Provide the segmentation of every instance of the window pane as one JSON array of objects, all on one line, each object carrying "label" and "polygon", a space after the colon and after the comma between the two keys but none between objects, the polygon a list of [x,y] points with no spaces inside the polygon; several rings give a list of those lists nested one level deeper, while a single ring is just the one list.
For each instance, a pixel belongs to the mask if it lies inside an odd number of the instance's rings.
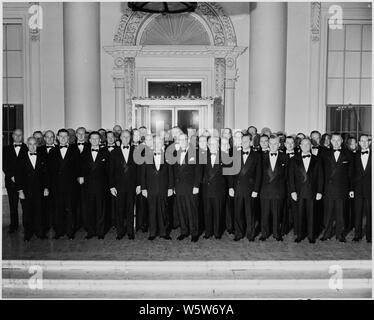
[{"label": "window pane", "polygon": [[345,77],[354,77],[359,78],[360,76],[360,52],[346,52],[345,63]]},{"label": "window pane", "polygon": [[5,24],[3,24],[3,50],[6,50],[6,39],[7,25]]},{"label": "window pane", "polygon": [[11,131],[15,130],[16,128],[16,109],[14,105],[9,105],[8,113],[9,119],[9,125],[8,130]]},{"label": "window pane", "polygon": [[329,36],[328,49],[331,50],[344,50],[344,28],[342,29],[335,29],[333,30],[329,29]]},{"label": "window pane", "polygon": [[327,96],[327,103],[330,104],[342,104],[343,102],[343,80],[341,79],[328,79]]},{"label": "window pane", "polygon": [[182,132],[187,132],[187,128],[191,127],[197,130],[199,129],[199,111],[197,110],[178,110],[177,117],[177,125],[184,131]]},{"label": "window pane", "polygon": [[340,130],[348,132],[351,131],[356,131],[357,129],[357,116],[355,108],[351,107],[353,108],[346,108],[342,110],[342,129]]},{"label": "window pane", "polygon": [[6,103],[8,103],[7,85],[8,82],[6,78],[3,78],[3,101],[1,102]]},{"label": "window pane", "polygon": [[8,130],[8,119],[7,115],[8,113],[8,109],[7,105],[3,105],[3,129],[4,131]]},{"label": "window pane", "polygon": [[326,128],[328,132],[339,131],[340,131],[341,115],[341,111],[337,110],[337,107],[328,107],[327,110],[327,124]]},{"label": "window pane", "polygon": [[360,25],[347,25],[346,28],[346,50],[361,50],[361,32],[362,26]]},{"label": "window pane", "polygon": [[372,76],[372,63],[371,65],[372,59],[372,53],[370,52],[362,52],[362,77],[367,77],[371,78]]},{"label": "window pane", "polygon": [[167,130],[171,129],[172,125],[172,110],[151,110],[151,132],[153,133],[157,133],[161,130]]},{"label": "window pane", "polygon": [[371,131],[371,107],[360,107],[359,109],[358,107],[359,126],[358,130],[363,133],[370,133]]},{"label": "window pane", "polygon": [[22,50],[22,26],[19,24],[8,24],[7,27],[7,50]]},{"label": "window pane", "polygon": [[329,52],[328,57],[328,77],[343,77],[343,69],[344,53],[342,52]]},{"label": "window pane", "polygon": [[2,68],[3,74],[3,78],[7,77],[7,69],[6,65],[7,61],[6,57],[6,53],[7,52],[3,51],[3,70]]},{"label": "window pane", "polygon": [[22,52],[18,51],[9,51],[5,54],[7,54],[7,59],[8,59],[7,63],[8,75],[10,77],[21,77],[23,76],[22,59]]},{"label": "window pane", "polygon": [[8,78],[8,103],[19,104],[23,104],[23,79],[18,79]]},{"label": "window pane", "polygon": [[371,94],[371,90],[372,86],[371,83],[371,79],[362,79],[361,82],[361,104],[372,104]]},{"label": "window pane", "polygon": [[358,104],[360,103],[359,99],[360,97],[360,79],[345,79],[344,90],[344,104]]},{"label": "window pane", "polygon": [[364,25],[363,28],[363,50],[372,50],[372,25]]}]

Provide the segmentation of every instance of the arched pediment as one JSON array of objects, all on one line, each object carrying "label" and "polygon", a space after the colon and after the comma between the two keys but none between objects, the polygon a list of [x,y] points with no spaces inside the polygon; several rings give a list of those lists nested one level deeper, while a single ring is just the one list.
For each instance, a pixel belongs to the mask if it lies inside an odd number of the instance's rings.
[{"label": "arched pediment", "polygon": [[[236,46],[237,43],[234,29],[231,20],[225,13],[221,6],[215,3],[199,2],[195,14],[183,14],[189,15],[189,19],[185,17],[179,21],[177,16],[174,18],[141,12],[134,12],[127,7],[124,11],[122,17],[114,37],[114,43],[126,46],[133,46],[144,43],[149,44],[155,44],[158,38],[161,42],[156,44],[194,44],[206,44],[209,38],[209,44],[217,46]],[[190,31],[195,31],[206,29],[199,38],[190,34],[183,35],[183,39],[176,41],[174,33],[178,29],[174,29],[186,23],[192,28]],[[166,25],[170,21],[175,24],[173,29],[169,27],[167,30],[168,34],[161,35],[160,32]],[[146,27],[153,23],[157,29],[153,30]],[[175,41],[178,43],[169,43]]]}]

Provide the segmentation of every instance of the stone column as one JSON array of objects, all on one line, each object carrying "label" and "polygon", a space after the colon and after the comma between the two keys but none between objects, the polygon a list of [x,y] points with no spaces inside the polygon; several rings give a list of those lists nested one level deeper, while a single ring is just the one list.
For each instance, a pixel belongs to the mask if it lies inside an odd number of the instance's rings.
[{"label": "stone column", "polygon": [[36,130],[41,130],[41,86],[40,63],[40,30],[36,28],[37,29],[30,29],[30,111],[30,134]]},{"label": "stone column", "polygon": [[125,82],[124,78],[118,77],[113,77],[115,89],[115,125],[119,125],[123,128],[125,128]]},{"label": "stone column", "polygon": [[249,125],[253,125],[257,126],[259,130],[263,127],[269,127],[273,130],[284,130],[285,124],[285,101],[286,79],[286,60],[287,38],[287,3],[258,3],[251,3],[250,28],[250,33],[249,96]]},{"label": "stone column", "polygon": [[225,88],[224,95],[225,95],[224,99],[225,103],[224,122],[224,127],[228,127],[233,128],[235,127],[235,84],[237,76],[236,64],[236,60],[237,56],[230,56],[230,55],[226,57],[225,62],[226,69],[225,72]]},{"label": "stone column", "polygon": [[64,67],[65,125],[66,127],[75,129],[79,126],[84,126],[89,130],[98,129],[101,125],[101,96],[100,73],[100,3],[63,3],[63,21],[64,43]]}]

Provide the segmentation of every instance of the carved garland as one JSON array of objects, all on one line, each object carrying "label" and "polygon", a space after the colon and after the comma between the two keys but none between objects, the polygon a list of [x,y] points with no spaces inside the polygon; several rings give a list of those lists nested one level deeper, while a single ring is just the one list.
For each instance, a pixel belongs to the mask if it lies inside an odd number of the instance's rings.
[{"label": "carved garland", "polygon": [[[215,46],[236,46],[237,42],[235,32],[231,20],[217,3],[208,3],[202,2],[199,3],[195,12],[203,18],[208,25],[213,36]],[[118,28],[113,40],[116,43],[127,46],[135,46],[137,37],[141,26],[152,14],[140,12],[133,12],[131,9],[127,8],[122,15]]]},{"label": "carved garland", "polygon": [[319,2],[312,2],[311,5],[311,37],[312,41],[319,41],[320,39],[320,30],[321,10],[321,3]]}]

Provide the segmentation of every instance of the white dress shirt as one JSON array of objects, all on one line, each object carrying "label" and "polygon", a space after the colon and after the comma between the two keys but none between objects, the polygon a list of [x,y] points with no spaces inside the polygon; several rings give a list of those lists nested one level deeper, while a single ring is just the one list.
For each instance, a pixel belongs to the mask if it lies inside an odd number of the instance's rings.
[{"label": "white dress shirt", "polygon": [[243,150],[243,152],[248,152],[248,154],[243,154],[243,163],[245,164],[248,158],[250,153],[250,149],[246,150],[247,151]]},{"label": "white dress shirt", "polygon": [[122,153],[126,162],[128,162],[130,147],[130,145],[128,148],[124,148],[124,147],[122,144],[121,147]]},{"label": "white dress shirt", "polygon": [[180,161],[180,165],[182,165],[184,162],[185,157],[188,152],[188,147],[185,151],[181,151]]},{"label": "white dress shirt", "polygon": [[21,147],[22,146],[16,146],[14,143],[14,147],[16,154],[17,158],[18,157]]},{"label": "white dress shirt", "polygon": [[[365,171],[368,162],[369,154],[369,153],[365,154],[361,154],[361,160],[363,168]],[[367,150],[361,150],[361,152],[366,152],[366,151],[370,152],[368,148]]]},{"label": "white dress shirt", "polygon": [[97,152],[92,150],[96,149],[95,150],[99,150],[99,148],[92,148],[91,151],[92,158],[95,163],[96,158],[98,154],[98,151]]},{"label": "white dress shirt", "polygon": [[[278,154],[278,150],[277,152],[269,152],[270,162],[272,170],[273,171],[274,171],[278,156],[279,152]],[[275,157],[274,155],[273,156],[270,154],[275,154],[273,153],[276,153]]]},{"label": "white dress shirt", "polygon": [[[306,157],[302,158],[304,166],[306,172],[308,172],[308,169],[310,164],[311,156],[310,157]],[[302,156],[308,155],[306,154],[302,154]]]},{"label": "white dress shirt", "polygon": [[55,145],[46,145],[46,150],[48,155],[50,151],[54,148],[55,148]]},{"label": "white dress shirt", "polygon": [[29,151],[28,153],[28,156],[33,167],[35,169],[37,159],[37,155],[31,155]]},{"label": "white dress shirt", "polygon": [[60,148],[60,151],[62,159],[64,159],[68,148]]},{"label": "white dress shirt", "polygon": [[[81,145],[78,144],[78,148],[81,154],[83,150],[84,149],[84,145],[83,144]],[[81,143],[80,141],[79,143]],[[77,141],[77,143],[78,143],[78,142]]]},{"label": "white dress shirt", "polygon": [[115,144],[111,145],[108,145],[107,147],[109,151],[109,152],[113,151],[114,147],[115,149]]},{"label": "white dress shirt", "polygon": [[286,151],[286,154],[289,155],[289,156],[291,159],[294,155],[295,154],[294,150],[290,151]]},{"label": "white dress shirt", "polygon": [[211,162],[211,165],[213,169],[216,159],[216,154],[211,154],[210,158]]},{"label": "white dress shirt", "polygon": [[157,171],[159,171],[161,162],[161,154],[155,153],[154,156],[154,160],[155,166]]},{"label": "white dress shirt", "polygon": [[[340,155],[341,151],[339,148],[338,150],[334,150],[334,155],[336,162],[337,162]],[[336,151],[338,152],[335,152]]]}]

